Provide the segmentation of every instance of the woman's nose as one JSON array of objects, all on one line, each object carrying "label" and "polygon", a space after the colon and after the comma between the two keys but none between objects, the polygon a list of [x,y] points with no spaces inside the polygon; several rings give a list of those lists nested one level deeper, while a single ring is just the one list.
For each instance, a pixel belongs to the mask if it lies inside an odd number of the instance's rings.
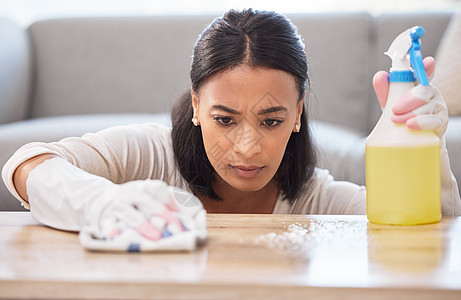
[{"label": "woman's nose", "polygon": [[233,146],[233,150],[241,155],[246,158],[248,158],[260,152],[261,152],[261,141],[263,137],[262,133],[256,128],[246,121],[241,121],[240,124],[233,129],[228,136],[232,138]]}]

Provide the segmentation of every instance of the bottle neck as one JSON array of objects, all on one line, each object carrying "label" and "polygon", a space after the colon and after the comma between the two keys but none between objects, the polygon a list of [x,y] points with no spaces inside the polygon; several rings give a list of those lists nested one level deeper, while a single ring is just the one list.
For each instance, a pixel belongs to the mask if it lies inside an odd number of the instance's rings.
[{"label": "bottle neck", "polygon": [[392,70],[391,68],[391,71],[389,75],[389,81],[390,83],[395,82],[410,82],[414,83],[415,79],[415,77],[414,73],[411,69],[399,70]]}]

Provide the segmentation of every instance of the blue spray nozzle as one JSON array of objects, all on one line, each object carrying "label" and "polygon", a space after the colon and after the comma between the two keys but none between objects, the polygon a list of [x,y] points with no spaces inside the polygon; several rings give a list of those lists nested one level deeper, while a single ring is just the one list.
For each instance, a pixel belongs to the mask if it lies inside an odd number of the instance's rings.
[{"label": "blue spray nozzle", "polygon": [[416,26],[410,29],[410,36],[413,41],[418,40],[424,35],[425,31],[423,27],[419,26]]},{"label": "blue spray nozzle", "polygon": [[410,58],[410,62],[414,70],[416,76],[418,80],[421,84],[426,86],[429,85],[429,82],[424,68],[421,50],[420,38],[424,35],[425,32],[422,26],[416,26],[410,29],[410,36],[412,40],[412,44],[409,50]]}]

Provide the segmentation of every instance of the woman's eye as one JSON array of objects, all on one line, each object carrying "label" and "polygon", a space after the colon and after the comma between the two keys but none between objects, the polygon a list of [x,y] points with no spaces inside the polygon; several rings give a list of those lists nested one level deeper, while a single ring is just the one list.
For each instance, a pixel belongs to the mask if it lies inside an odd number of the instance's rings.
[{"label": "woman's eye", "polygon": [[284,122],[281,120],[271,119],[267,119],[263,121],[263,125],[269,127],[274,127],[278,126]]},{"label": "woman's eye", "polygon": [[227,126],[232,124],[233,122],[232,118],[230,117],[214,117],[213,119],[220,125]]}]

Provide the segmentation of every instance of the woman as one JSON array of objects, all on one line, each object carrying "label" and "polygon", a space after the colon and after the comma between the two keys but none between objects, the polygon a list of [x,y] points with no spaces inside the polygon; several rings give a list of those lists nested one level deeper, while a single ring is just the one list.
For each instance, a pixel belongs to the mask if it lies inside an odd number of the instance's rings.
[{"label": "woman", "polygon": [[[54,227],[69,230],[81,230],[83,226],[92,225],[104,228],[103,233],[113,238],[121,233],[121,228],[129,228],[150,241],[160,241],[163,236],[179,235],[192,228],[200,228],[203,238],[204,215],[195,197],[180,196],[167,186],[174,186],[192,193],[198,198],[208,212],[245,213],[350,214],[365,214],[365,188],[346,182],[335,182],[326,170],[315,169],[315,150],[309,132],[304,100],[309,92],[308,66],[302,41],[290,21],[277,13],[246,10],[241,12],[230,11],[210,24],[203,32],[195,45],[191,71],[191,91],[177,102],[172,112],[172,130],[153,124],[145,124],[111,128],[95,134],[87,134],[80,138],[69,138],[56,143],[32,143],[21,148],[7,163],[3,171],[3,178],[11,192],[28,208],[37,220]],[[375,86],[381,105],[386,100],[388,91],[387,74],[380,72],[375,78]],[[421,115],[410,113],[416,108],[400,110],[400,121],[419,129]],[[459,204],[459,195],[454,194],[443,199],[443,214],[454,214]],[[443,120],[431,128],[442,137],[448,120],[443,113],[436,114],[431,111],[424,114]],[[456,182],[450,173],[449,165],[442,163],[446,190],[457,191]],[[416,103],[422,107],[425,95],[410,96],[403,103]],[[428,97],[443,104],[443,99],[431,88],[432,94]],[[428,73],[432,73],[434,66],[433,59],[425,61]],[[446,151],[442,153],[442,160],[448,162]]]}]

